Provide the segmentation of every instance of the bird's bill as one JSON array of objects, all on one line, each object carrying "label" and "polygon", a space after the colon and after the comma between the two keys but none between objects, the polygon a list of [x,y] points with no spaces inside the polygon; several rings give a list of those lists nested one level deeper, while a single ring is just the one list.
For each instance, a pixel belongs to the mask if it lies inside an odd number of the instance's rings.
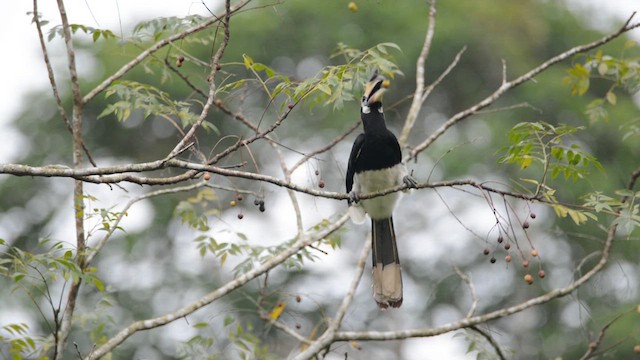
[{"label": "bird's bill", "polygon": [[386,90],[390,85],[390,81],[385,79],[382,75],[374,74],[370,81],[365,85],[365,90],[363,100],[364,105],[369,105],[377,102],[381,102],[382,96]]}]

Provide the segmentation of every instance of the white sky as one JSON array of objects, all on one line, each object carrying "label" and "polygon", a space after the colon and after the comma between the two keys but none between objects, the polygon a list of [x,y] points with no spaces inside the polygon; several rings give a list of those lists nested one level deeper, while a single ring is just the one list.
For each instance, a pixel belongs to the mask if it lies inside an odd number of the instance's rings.
[{"label": "white sky", "polygon": [[[13,160],[20,146],[20,141],[28,141],[13,130],[9,123],[14,119],[18,110],[24,107],[23,98],[28,91],[48,88],[48,81],[39,46],[35,27],[31,23],[31,17],[25,13],[32,11],[32,1],[22,0],[18,1],[5,1],[0,12],[0,42],[6,52],[0,56],[0,130],[0,142],[3,148],[0,152],[0,162],[9,162]],[[105,0],[67,0],[66,5],[71,23],[79,23],[100,28],[109,28],[119,36],[121,20],[125,37],[130,33],[132,24],[143,19],[149,19],[159,16],[184,16],[192,14],[208,14],[200,1],[186,0],[131,0],[127,1]],[[595,28],[610,30],[617,26],[635,10],[640,9],[640,1],[634,0],[569,0],[576,12],[597,6],[597,10],[589,20]],[[460,359],[475,358],[475,354],[465,355],[464,344],[460,341],[451,339],[451,334],[418,342],[409,342],[408,347],[413,354],[421,354],[430,353],[434,359]],[[55,0],[41,0],[39,4],[39,11],[54,24],[60,23]],[[405,354],[407,359],[417,358],[409,354]],[[207,5],[211,8],[212,0],[206,0]],[[611,21],[612,16],[619,21]],[[64,54],[53,51],[58,55]]]}]

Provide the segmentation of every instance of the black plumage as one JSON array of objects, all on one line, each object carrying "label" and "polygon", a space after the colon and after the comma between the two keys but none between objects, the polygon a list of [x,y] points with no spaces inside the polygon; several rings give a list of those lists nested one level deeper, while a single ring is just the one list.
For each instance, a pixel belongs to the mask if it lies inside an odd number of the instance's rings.
[{"label": "black plumage", "polygon": [[398,307],[402,304],[402,285],[400,265],[397,248],[392,214],[400,194],[394,193],[371,199],[357,201],[358,194],[380,191],[402,184],[406,175],[399,143],[393,133],[387,129],[382,106],[381,97],[385,89],[385,79],[375,74],[366,87],[361,106],[361,118],[365,132],[359,135],[354,142],[349,159],[346,180],[346,189],[352,196],[350,212],[355,223],[364,220],[364,211],[371,217],[374,298],[381,308]]}]

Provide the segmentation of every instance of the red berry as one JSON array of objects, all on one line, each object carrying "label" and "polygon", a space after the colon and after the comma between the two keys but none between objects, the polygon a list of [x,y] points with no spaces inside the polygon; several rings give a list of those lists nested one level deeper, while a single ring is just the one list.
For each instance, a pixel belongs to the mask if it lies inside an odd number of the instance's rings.
[{"label": "red berry", "polygon": [[318,185],[320,188],[324,188],[325,186],[325,182],[322,180],[320,180],[318,184]]},{"label": "red berry", "polygon": [[544,270],[540,270],[538,271],[538,275],[540,278],[544,278],[546,274]]},{"label": "red berry", "polygon": [[522,263],[522,265],[524,268],[528,268],[529,266],[529,262],[528,260],[524,260]]},{"label": "red berry", "polygon": [[203,176],[203,178],[205,181],[209,181],[211,179],[211,175],[209,173],[205,173]]},{"label": "red berry", "polygon": [[506,243],[504,246],[505,250],[509,250],[511,246],[509,243]]},{"label": "red berry", "polygon": [[533,219],[537,218],[536,217],[536,214],[532,212],[530,214],[530,218]]},{"label": "red berry", "polygon": [[526,274],[524,277],[524,279],[527,283],[531,285],[533,282],[533,276],[530,274]]}]

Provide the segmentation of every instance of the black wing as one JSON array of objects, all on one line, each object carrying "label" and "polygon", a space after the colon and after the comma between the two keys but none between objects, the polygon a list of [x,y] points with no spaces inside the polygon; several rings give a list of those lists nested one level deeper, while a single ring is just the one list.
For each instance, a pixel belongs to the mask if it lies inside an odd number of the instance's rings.
[{"label": "black wing", "polygon": [[347,171],[346,178],[346,191],[347,193],[351,192],[353,185],[354,181],[355,169],[356,162],[359,156],[363,146],[365,138],[365,134],[360,134],[355,140],[349,158]]}]

